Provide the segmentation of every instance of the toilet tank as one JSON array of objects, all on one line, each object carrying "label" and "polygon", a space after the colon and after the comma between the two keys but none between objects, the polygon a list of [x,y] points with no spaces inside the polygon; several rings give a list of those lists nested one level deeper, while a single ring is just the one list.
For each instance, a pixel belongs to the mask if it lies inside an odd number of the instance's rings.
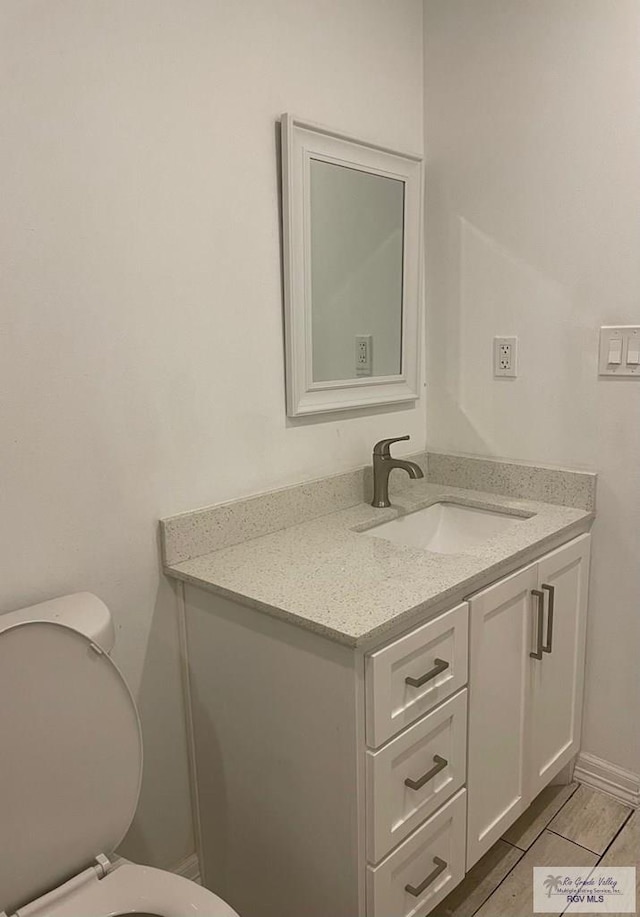
[{"label": "toilet tank", "polygon": [[17,624],[29,621],[48,621],[64,625],[81,633],[108,653],[112,650],[115,640],[115,632],[111,615],[106,605],[96,596],[86,591],[60,597],[15,611],[0,615],[0,631]]}]

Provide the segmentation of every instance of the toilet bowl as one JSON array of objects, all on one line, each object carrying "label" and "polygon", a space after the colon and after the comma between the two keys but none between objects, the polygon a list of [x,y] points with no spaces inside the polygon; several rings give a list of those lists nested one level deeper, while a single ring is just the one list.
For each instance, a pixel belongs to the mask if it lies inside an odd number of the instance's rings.
[{"label": "toilet bowl", "polygon": [[236,912],[212,892],[169,872],[131,863],[113,855],[130,827],[138,802],[142,772],[142,743],[138,713],[126,682],[109,655],[115,637],[109,611],[97,597],[84,592],[0,616],[0,734],[3,744],[0,765],[0,917],[178,917],[237,917]]}]

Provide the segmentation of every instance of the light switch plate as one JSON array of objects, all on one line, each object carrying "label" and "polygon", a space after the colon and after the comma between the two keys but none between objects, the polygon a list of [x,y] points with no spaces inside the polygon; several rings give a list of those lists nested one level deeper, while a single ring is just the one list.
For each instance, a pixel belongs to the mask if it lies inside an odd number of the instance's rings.
[{"label": "light switch plate", "polygon": [[599,375],[626,378],[640,377],[640,362],[636,362],[636,355],[640,348],[640,326],[601,326],[600,331],[599,358]]}]

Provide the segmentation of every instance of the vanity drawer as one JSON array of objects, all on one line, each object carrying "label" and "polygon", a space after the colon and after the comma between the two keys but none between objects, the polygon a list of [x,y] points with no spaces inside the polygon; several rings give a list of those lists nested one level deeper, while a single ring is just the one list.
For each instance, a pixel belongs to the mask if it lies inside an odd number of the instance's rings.
[{"label": "vanity drawer", "polygon": [[378,747],[406,726],[413,722],[467,683],[468,606],[467,602],[415,629],[389,645],[369,655],[366,660],[366,742],[371,747]]},{"label": "vanity drawer", "polygon": [[463,789],[376,867],[367,866],[367,917],[425,917],[464,877],[466,814],[466,790]]},{"label": "vanity drawer", "polygon": [[[366,773],[367,797],[367,843],[368,859],[374,864],[402,840],[464,784],[466,775],[466,742],[467,690],[463,690],[412,726],[379,751],[367,752]],[[412,781],[414,785],[407,785],[406,780]]]}]

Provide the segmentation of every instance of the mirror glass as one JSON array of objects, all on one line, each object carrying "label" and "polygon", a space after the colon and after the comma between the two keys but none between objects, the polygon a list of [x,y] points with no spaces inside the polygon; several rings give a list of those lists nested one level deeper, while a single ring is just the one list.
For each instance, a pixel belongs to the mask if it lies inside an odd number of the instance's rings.
[{"label": "mirror glass", "polygon": [[317,159],[310,160],[311,319],[312,323],[312,377],[314,382],[400,374],[402,367],[402,330],[404,182]]}]

